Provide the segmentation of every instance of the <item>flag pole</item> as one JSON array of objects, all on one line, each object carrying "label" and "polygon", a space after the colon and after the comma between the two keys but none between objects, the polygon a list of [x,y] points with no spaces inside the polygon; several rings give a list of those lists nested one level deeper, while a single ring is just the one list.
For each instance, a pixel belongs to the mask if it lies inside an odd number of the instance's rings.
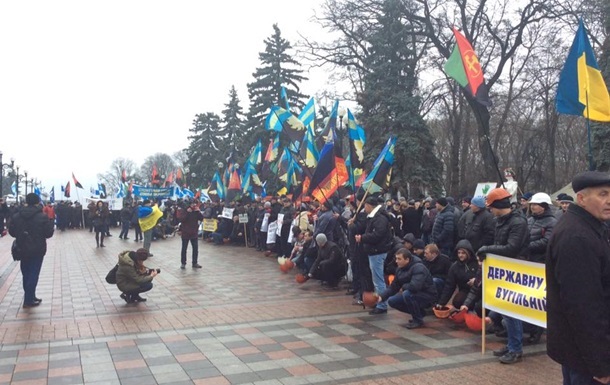
[{"label": "flag pole", "polygon": [[594,171],[595,167],[594,166],[592,150],[591,132],[589,107],[588,96],[588,91],[585,92],[586,102],[586,111],[587,109],[586,123],[588,142],[588,153],[589,167],[589,171]]}]

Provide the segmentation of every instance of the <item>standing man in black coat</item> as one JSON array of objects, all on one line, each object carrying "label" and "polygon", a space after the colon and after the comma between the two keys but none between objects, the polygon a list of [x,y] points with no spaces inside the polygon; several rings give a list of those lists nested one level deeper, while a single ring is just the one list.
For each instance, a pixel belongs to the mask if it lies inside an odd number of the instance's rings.
[{"label": "standing man in black coat", "polygon": [[562,365],[564,384],[610,384],[610,245],[608,241],[608,230],[604,223],[610,219],[610,174],[601,172],[589,171],[576,175],[572,182],[572,187],[576,194],[576,202],[570,205],[555,227],[547,250],[546,263],[547,293],[547,353],[554,360]]},{"label": "standing man in black coat", "polygon": [[46,239],[52,237],[54,230],[54,224],[42,210],[40,203],[40,198],[34,193],[26,194],[26,205],[18,210],[12,217],[9,226],[9,234],[15,238],[20,250],[20,265],[23,278],[24,300],[23,307],[26,308],[38,306],[43,301],[36,297],[36,289],[44,256],[47,250]]}]

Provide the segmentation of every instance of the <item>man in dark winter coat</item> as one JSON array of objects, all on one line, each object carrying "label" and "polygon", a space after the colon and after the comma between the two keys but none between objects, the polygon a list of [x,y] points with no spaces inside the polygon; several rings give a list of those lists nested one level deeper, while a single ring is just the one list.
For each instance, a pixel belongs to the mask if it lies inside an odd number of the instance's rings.
[{"label": "man in dark winter coat", "polygon": [[476,196],[471,201],[470,209],[463,214],[458,224],[458,228],[459,238],[468,240],[471,243],[473,250],[477,251],[480,247],[494,244],[495,221],[492,214],[486,208],[484,196]]},{"label": "man in dark winter coat", "polygon": [[[467,240],[460,240],[456,246],[457,261],[452,264],[449,270],[442,293],[439,298],[439,307],[446,306],[453,295],[452,305],[456,308],[460,308],[464,302],[474,282],[475,275],[478,269],[478,263],[471,245]],[[459,291],[454,295],[456,288]]]},{"label": "man in dark winter coat", "polygon": [[442,253],[451,257],[451,251],[453,250],[454,240],[455,212],[452,206],[448,202],[446,198],[440,197],[436,203],[437,215],[432,230],[430,243],[435,243]]},{"label": "man in dark winter coat", "polygon": [[398,267],[394,280],[390,286],[380,295],[379,303],[387,300],[390,306],[398,310],[412,315],[412,319],[405,327],[411,329],[422,327],[425,314],[424,309],[432,304],[436,300],[437,292],[430,273],[419,258],[411,254],[408,250],[403,248],[398,251],[395,256]]},{"label": "man in dark winter coat", "polygon": [[315,240],[318,246],[318,252],[317,257],[312,266],[308,275],[310,277],[327,283],[330,288],[337,288],[341,279],[345,274],[347,266],[346,261],[343,256],[341,249],[334,242],[328,241],[326,235],[322,233],[316,236]]},{"label": "man in dark winter coat", "polygon": [[189,242],[191,243],[192,251],[192,268],[199,268],[203,267],[198,262],[198,236],[199,224],[203,219],[203,215],[200,209],[199,202],[196,200],[192,200],[188,208],[180,208],[177,213],[177,218],[181,223],[180,227],[182,244],[181,253],[181,268],[185,270],[186,262],[186,255]]},{"label": "man in dark winter coat", "polygon": [[[363,234],[359,234],[355,236],[356,242],[363,243],[368,255],[370,268],[376,293],[381,293],[385,291],[386,287],[384,273],[384,265],[387,253],[393,247],[393,237],[390,222],[387,214],[379,203],[376,197],[368,197],[365,202],[365,212],[367,213],[366,228]],[[387,302],[380,302],[369,314],[374,315],[383,314],[387,313]]]},{"label": "man in dark winter coat", "polygon": [[[451,262],[447,256],[439,253],[441,252],[435,244],[430,244],[425,246],[424,251],[424,257],[423,264],[427,267],[431,274],[439,297],[443,290],[447,276],[451,267]],[[438,303],[438,298],[434,301]]]},{"label": "man in dark winter coat", "polygon": [[[503,188],[496,188],[489,192],[486,199],[486,203],[497,220],[496,224],[494,244],[487,246],[483,246],[477,251],[477,255],[484,259],[486,253],[491,253],[510,258],[517,258],[523,255],[527,246],[529,239],[529,232],[526,219],[520,209],[511,210],[511,194]],[[507,346],[492,353],[499,358],[500,363],[511,364],[521,361],[522,355],[522,346],[523,328],[522,321],[515,318],[503,315],[505,325],[508,336],[508,341]]]},{"label": "man in dark winter coat", "polygon": [[576,194],[576,202],[570,205],[555,227],[547,250],[546,265],[547,291],[547,353],[554,360],[562,365],[564,384],[610,384],[610,245],[608,241],[608,230],[604,223],[610,219],[610,175],[606,173],[589,171],[576,175],[572,181],[572,187]]},{"label": "man in dark winter coat", "polygon": [[47,250],[46,239],[52,237],[54,232],[54,224],[42,211],[40,204],[40,198],[35,193],[31,193],[26,196],[26,205],[18,210],[12,217],[9,226],[9,234],[16,239],[16,243],[20,250],[19,254],[21,271],[23,276],[24,301],[23,306],[25,308],[41,305],[42,300],[36,297],[36,289],[43,261],[44,256]]}]

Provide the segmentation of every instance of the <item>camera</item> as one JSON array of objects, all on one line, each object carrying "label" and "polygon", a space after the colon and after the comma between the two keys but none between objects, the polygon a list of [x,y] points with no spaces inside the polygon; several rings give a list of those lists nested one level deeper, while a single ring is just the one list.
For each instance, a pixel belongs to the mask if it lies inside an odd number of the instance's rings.
[{"label": "camera", "polygon": [[157,269],[149,269],[149,274],[150,274],[154,271],[156,271],[158,275],[161,271],[161,269],[159,268],[155,268]]}]

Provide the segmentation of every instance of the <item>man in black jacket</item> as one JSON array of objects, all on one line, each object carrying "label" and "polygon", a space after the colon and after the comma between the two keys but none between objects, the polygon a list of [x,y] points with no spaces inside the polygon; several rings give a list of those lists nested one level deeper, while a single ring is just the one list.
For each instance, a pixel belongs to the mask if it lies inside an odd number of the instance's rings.
[{"label": "man in black jacket", "polygon": [[[486,199],[486,203],[490,210],[497,220],[495,230],[494,245],[483,246],[478,250],[477,255],[484,259],[486,253],[491,253],[510,258],[517,258],[522,255],[529,242],[529,230],[527,224],[527,220],[520,209],[512,210],[510,201],[511,195],[508,191],[502,188],[496,188],[489,192]],[[522,355],[522,348],[523,326],[521,320],[511,317],[503,315],[505,325],[508,336],[508,343],[504,348],[494,351],[494,355],[498,357],[500,362],[506,364],[511,364],[521,361]]]},{"label": "man in black jacket", "polygon": [[[384,265],[387,253],[393,247],[393,235],[388,215],[375,197],[370,197],[366,199],[364,207],[367,214],[366,223],[366,228],[363,234],[359,234],[354,237],[357,243],[363,243],[369,259],[369,264],[376,293],[381,293],[385,291],[386,287],[384,273]],[[380,302],[369,314],[374,315],[383,314],[387,313],[387,302]]]},{"label": "man in black jacket", "polygon": [[610,246],[608,242],[608,230],[604,223],[610,219],[610,174],[600,172],[588,171],[575,176],[571,185],[576,194],[576,202],[570,205],[555,227],[547,250],[546,263],[547,293],[547,352],[552,359],[561,364],[565,384],[610,384]]},{"label": "man in black jacket", "polygon": [[31,193],[26,196],[26,205],[18,210],[12,217],[9,226],[9,234],[15,238],[20,250],[20,265],[23,278],[24,299],[23,308],[39,306],[42,300],[36,297],[36,289],[44,256],[47,250],[46,239],[52,237],[54,230],[54,224],[42,211],[42,207],[39,205],[40,199],[37,194]]},{"label": "man in black jacket", "polygon": [[341,249],[334,242],[328,241],[326,235],[321,233],[316,236],[315,240],[318,246],[317,258],[315,260],[309,272],[308,276],[311,278],[317,279],[328,284],[329,288],[336,289],[340,281],[345,274],[347,266],[346,261],[343,256]]},{"label": "man in black jacket", "polygon": [[396,252],[395,259],[398,267],[396,273],[395,278],[391,285],[380,295],[379,303],[387,301],[390,306],[398,310],[412,315],[412,319],[405,327],[409,329],[419,328],[423,326],[424,308],[430,306],[436,300],[437,292],[430,273],[419,258],[412,255],[407,249],[403,248]]}]

